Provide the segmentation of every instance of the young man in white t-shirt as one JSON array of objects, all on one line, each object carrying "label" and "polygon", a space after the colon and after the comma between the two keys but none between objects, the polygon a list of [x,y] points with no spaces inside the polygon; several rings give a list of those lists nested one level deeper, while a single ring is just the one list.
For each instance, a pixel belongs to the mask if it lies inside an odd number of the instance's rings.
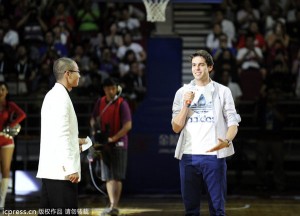
[{"label": "young man in white t-shirt", "polygon": [[232,141],[237,134],[240,117],[236,111],[234,101],[230,89],[225,86],[211,80],[209,74],[213,68],[213,58],[206,50],[198,50],[191,57],[192,67],[192,71],[194,78],[189,84],[182,87],[177,91],[174,100],[172,110],[172,128],[175,133],[181,133],[175,151],[175,157],[179,159],[181,184],[181,189],[186,215],[191,215],[195,216],[200,215],[201,190],[203,186],[206,188],[209,198],[209,205],[210,215],[225,215],[225,200],[227,188],[226,169],[227,171],[226,157],[233,155],[234,151]]}]

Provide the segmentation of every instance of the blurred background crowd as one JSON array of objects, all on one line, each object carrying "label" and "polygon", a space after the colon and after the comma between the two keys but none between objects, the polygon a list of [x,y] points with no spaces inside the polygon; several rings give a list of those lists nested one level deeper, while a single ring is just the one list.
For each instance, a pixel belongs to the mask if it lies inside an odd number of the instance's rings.
[{"label": "blurred background crowd", "polygon": [[[110,75],[119,78],[124,89],[124,96],[133,101],[140,101],[144,98],[146,91],[145,69],[147,60],[146,40],[156,27],[145,20],[146,12],[143,4],[88,0],[55,0],[51,1],[43,0],[13,0],[0,2],[0,80],[5,81],[9,84],[11,94],[26,96],[44,95],[53,85],[52,63],[57,57],[67,56],[76,60],[81,71],[80,87],[76,91],[77,96],[97,96],[102,90],[100,81]],[[210,50],[215,60],[215,69],[212,75],[215,80],[230,86],[236,99],[254,99],[268,88],[276,89],[282,97],[300,97],[300,54],[299,45],[300,1],[292,0],[273,1],[269,0],[242,1],[224,0],[221,4],[217,4],[212,15],[211,32],[207,35],[205,48]]]},{"label": "blurred background crowd", "polygon": [[145,93],[145,77],[144,72],[147,55],[144,46],[146,34],[142,27],[145,22],[145,13],[137,7],[122,3],[108,3],[91,0],[81,0],[77,1],[67,0],[40,1],[34,0],[14,0],[10,1],[0,1],[0,80],[7,82],[10,89],[10,94],[25,97],[43,97],[48,90],[52,87],[55,81],[52,72],[52,64],[55,59],[65,56],[72,58],[78,63],[81,73],[79,86],[74,94],[85,97],[98,97],[102,92],[101,81],[110,76],[118,78],[122,84],[124,96],[133,101],[141,101]]}]

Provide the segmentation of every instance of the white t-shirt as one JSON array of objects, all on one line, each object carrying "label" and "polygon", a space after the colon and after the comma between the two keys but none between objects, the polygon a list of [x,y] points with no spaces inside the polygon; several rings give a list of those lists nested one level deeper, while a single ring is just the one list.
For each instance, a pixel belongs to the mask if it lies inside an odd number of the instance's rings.
[{"label": "white t-shirt", "polygon": [[197,86],[195,90],[195,95],[194,99],[191,104],[190,108],[193,113],[189,118],[186,125],[185,129],[185,139],[184,154],[196,154],[215,155],[217,152],[207,153],[206,151],[215,146],[217,143],[215,139],[214,114],[213,108],[212,97],[212,81],[208,85],[201,87]]}]

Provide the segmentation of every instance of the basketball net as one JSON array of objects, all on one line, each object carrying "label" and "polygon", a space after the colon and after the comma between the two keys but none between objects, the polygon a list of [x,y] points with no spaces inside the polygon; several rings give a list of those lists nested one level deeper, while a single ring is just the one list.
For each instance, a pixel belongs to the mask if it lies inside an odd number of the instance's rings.
[{"label": "basketball net", "polygon": [[147,21],[152,22],[163,22],[166,20],[165,13],[167,5],[169,1],[170,0],[143,0],[143,2],[145,6],[147,14]]}]

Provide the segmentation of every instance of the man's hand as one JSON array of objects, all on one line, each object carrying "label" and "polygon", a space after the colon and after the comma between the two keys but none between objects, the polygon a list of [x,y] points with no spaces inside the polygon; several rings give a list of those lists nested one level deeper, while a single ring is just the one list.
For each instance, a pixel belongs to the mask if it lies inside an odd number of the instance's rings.
[{"label": "man's hand", "polygon": [[207,152],[213,152],[224,148],[229,147],[228,142],[225,140],[221,140],[223,139],[218,138],[218,142],[219,141],[217,145],[214,147],[206,151]]},{"label": "man's hand", "polygon": [[69,175],[68,174],[68,179],[73,183],[78,183],[79,181],[79,176],[77,172]]},{"label": "man's hand", "polygon": [[82,151],[82,145],[87,143],[86,139],[84,138],[78,138],[79,142],[79,147],[81,153]]}]

